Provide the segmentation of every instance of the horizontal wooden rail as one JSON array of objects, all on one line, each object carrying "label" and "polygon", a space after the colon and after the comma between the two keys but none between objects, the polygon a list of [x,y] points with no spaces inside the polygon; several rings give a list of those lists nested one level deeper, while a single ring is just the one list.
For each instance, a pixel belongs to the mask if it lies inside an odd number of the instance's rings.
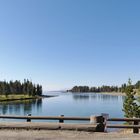
[{"label": "horizontal wooden rail", "polygon": [[[61,119],[66,120],[70,120],[75,121],[73,120],[78,121],[76,120],[83,121],[90,121],[90,117],[73,117],[67,116],[69,117],[61,116],[25,116],[11,115],[0,115],[0,118],[9,119],[26,119],[41,120],[59,120]],[[106,120],[109,121],[116,121],[120,122],[122,121],[127,122],[131,122],[136,121],[140,122],[140,118],[110,118]]]},{"label": "horizontal wooden rail", "polygon": [[67,120],[78,121],[76,120],[81,121],[88,121],[91,119],[88,117],[71,117],[57,116],[19,116],[13,115],[15,116],[7,115],[0,115],[0,118],[9,119],[24,119],[39,120]]},{"label": "horizontal wooden rail", "polygon": [[140,118],[110,118],[106,120],[109,121],[118,121],[121,122],[119,121],[130,122],[136,121],[140,122]]},{"label": "horizontal wooden rail", "polygon": [[90,123],[86,124],[81,124],[77,123],[79,124],[67,123],[57,123],[41,122],[36,122],[32,123],[31,121],[31,123],[25,122],[7,122],[9,123],[4,122],[0,122],[0,129],[19,129],[17,130],[21,129],[34,130],[68,130],[81,131],[96,132],[97,132],[97,125],[89,124]]},{"label": "horizontal wooden rail", "polygon": [[113,125],[110,124],[106,126],[108,127],[106,128],[125,128],[129,129],[138,128],[140,129],[140,125],[122,125],[124,124],[120,125],[121,124],[117,125],[111,124]]}]

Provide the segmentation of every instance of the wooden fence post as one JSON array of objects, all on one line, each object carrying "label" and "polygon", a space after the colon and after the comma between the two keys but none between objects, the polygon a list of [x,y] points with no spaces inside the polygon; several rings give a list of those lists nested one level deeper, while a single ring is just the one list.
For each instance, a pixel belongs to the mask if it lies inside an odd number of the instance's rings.
[{"label": "wooden fence post", "polygon": [[[133,128],[133,133],[137,133],[138,135],[139,131],[139,128]],[[140,123],[138,121],[134,121],[134,125],[138,125]]]},{"label": "wooden fence post", "polygon": [[[29,118],[28,117],[27,122],[31,122],[31,119]],[[31,114],[26,115],[29,116],[31,116]]]},{"label": "wooden fence post", "polygon": [[105,132],[105,127],[104,120],[105,120],[103,116],[91,116],[90,119],[90,123],[94,123],[93,124],[97,125],[96,128],[96,132]]},{"label": "wooden fence post", "polygon": [[63,117],[65,116],[63,115],[59,116],[62,118],[59,120],[59,123],[64,123]]},{"label": "wooden fence post", "polygon": [[104,120],[105,130],[103,131],[107,132],[107,121],[109,118],[109,114],[105,113],[101,113],[101,116],[105,117],[104,118]]}]

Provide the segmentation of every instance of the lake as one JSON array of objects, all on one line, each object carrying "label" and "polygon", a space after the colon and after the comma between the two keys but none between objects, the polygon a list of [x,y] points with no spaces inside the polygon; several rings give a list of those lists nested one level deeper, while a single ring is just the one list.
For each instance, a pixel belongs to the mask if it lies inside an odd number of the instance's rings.
[{"label": "lake", "polygon": [[[69,116],[83,116],[100,115],[101,113],[105,113],[109,114],[109,117],[123,117],[124,115],[123,110],[122,112],[123,100],[124,97],[120,96],[115,96],[97,93],[70,93],[52,92],[48,92],[47,95],[56,95],[56,97],[46,98],[38,100],[21,101],[15,102],[4,102],[0,104],[0,114],[7,115],[5,114],[16,115],[25,115],[29,114],[41,116],[48,116],[46,115],[53,116],[58,116],[62,115]],[[6,119],[2,119],[0,120],[4,120]]]}]

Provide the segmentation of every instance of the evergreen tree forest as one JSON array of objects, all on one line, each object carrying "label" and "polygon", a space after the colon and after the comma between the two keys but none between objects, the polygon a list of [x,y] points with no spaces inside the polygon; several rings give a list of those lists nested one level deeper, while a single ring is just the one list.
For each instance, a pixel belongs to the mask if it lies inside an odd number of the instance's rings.
[{"label": "evergreen tree forest", "polygon": [[24,94],[22,95],[37,96],[41,96],[42,94],[42,86],[38,84],[36,85],[31,82],[31,81],[24,79],[24,82],[21,82],[17,80],[15,81],[9,81],[11,82],[4,81],[0,81],[0,95],[7,95],[5,96],[12,95],[19,95]]},{"label": "evergreen tree forest", "polygon": [[73,92],[118,92],[120,89],[116,86],[109,86],[95,87],[81,86],[75,86],[70,90],[68,91]]},{"label": "evergreen tree forest", "polygon": [[[119,86],[108,86],[104,85],[100,87],[94,87],[96,86],[91,87],[85,86],[75,86],[70,90],[67,91],[70,92],[81,92],[79,93],[84,92],[97,92],[95,93],[102,92],[120,92],[125,93],[127,86],[127,84],[126,83],[122,84],[119,88]],[[139,80],[136,84],[132,85],[131,85],[133,89],[135,89],[137,92],[138,93],[140,94],[140,82]]]}]

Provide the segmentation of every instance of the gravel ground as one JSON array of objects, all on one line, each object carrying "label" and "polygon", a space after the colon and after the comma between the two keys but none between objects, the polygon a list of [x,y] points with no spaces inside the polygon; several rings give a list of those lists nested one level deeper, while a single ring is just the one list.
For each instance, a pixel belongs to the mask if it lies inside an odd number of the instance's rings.
[{"label": "gravel ground", "polygon": [[140,140],[140,134],[134,134],[121,132],[117,133],[118,132],[106,133],[96,133],[86,132],[72,131],[68,131],[52,130],[54,131],[46,130],[48,131],[43,130],[37,131],[39,130],[0,130],[0,140],[74,140],[72,139],[77,140]]}]

